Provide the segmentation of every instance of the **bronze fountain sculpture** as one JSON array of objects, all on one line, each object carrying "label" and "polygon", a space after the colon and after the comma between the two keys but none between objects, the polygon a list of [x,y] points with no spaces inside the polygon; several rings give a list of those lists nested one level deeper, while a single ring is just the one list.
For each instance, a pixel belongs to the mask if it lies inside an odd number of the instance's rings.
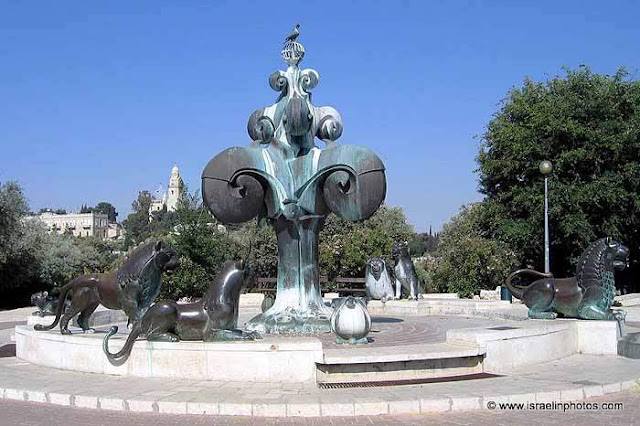
[{"label": "bronze fountain sculpture", "polygon": [[[110,309],[123,310],[131,323],[135,323],[141,318],[160,292],[162,273],[172,273],[179,265],[179,259],[174,249],[162,247],[162,242],[149,243],[135,250],[118,270],[110,274],[97,274],[83,275],[75,278],[61,288],[55,319],[49,326],[35,325],[34,329],[40,331],[51,330],[60,322],[61,334],[71,334],[68,328],[69,321],[79,313],[78,324],[85,332],[94,332],[88,325],[88,321],[91,315],[100,304]],[[68,308],[63,310],[68,293],[72,295],[72,300]]]},{"label": "bronze fountain sculpture", "polygon": [[201,300],[193,303],[179,304],[171,300],[165,300],[155,303],[144,315],[140,321],[134,323],[133,327],[122,349],[116,353],[109,353],[108,341],[118,330],[118,326],[113,326],[103,340],[103,350],[112,365],[121,365],[128,359],[136,339],[140,336],[145,336],[148,341],[163,341],[176,342],[182,340],[202,340],[206,342],[222,340],[252,340],[261,338],[257,332],[247,332],[237,329],[240,291],[245,284],[249,269],[242,260],[236,262],[228,261],[223,268],[212,281],[208,290]]},{"label": "bronze fountain sculpture", "polygon": [[[576,267],[576,276],[569,278],[557,279],[550,273],[544,273],[529,269],[522,269],[514,272],[506,279],[506,285],[515,297],[522,300],[529,309],[528,314],[529,318],[538,319],[554,319],[559,316],[583,319],[608,320],[622,321],[626,314],[622,311],[614,312],[610,309],[614,301],[615,291],[614,271],[623,269],[628,266],[629,249],[620,243],[608,237],[597,240],[586,249],[580,258]],[[523,275],[532,275],[540,278],[525,287],[513,285],[513,280]]]},{"label": "bronze fountain sculpture", "polygon": [[[202,191],[205,204],[217,219],[225,223],[243,223],[256,217],[268,220],[277,233],[278,249],[277,294],[275,303],[262,314],[252,319],[246,327],[250,330],[277,333],[300,333],[330,331],[331,308],[323,303],[320,292],[318,264],[318,235],[327,215],[332,212],[345,219],[356,221],[367,219],[378,209],[384,199],[386,191],[385,169],[381,160],[369,149],[361,146],[335,144],[343,129],[340,114],[330,106],[316,107],[311,102],[311,91],[318,83],[319,76],[315,70],[298,68],[305,53],[304,47],[296,40],[299,34],[297,28],[287,40],[281,53],[288,66],[287,71],[275,71],[269,78],[270,87],[280,93],[274,105],[254,111],[248,122],[248,132],[253,142],[251,146],[229,148],[215,156],[202,172]],[[323,151],[315,145],[316,137],[327,144]]]}]

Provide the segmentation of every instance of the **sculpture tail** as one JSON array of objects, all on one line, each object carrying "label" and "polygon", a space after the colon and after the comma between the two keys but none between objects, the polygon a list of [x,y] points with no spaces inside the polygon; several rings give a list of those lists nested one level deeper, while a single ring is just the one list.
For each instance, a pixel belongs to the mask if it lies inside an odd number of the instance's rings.
[{"label": "sculpture tail", "polygon": [[535,270],[529,269],[520,269],[510,274],[506,280],[505,284],[512,294],[512,295],[518,299],[522,299],[523,292],[527,287],[517,287],[512,284],[512,280],[517,276],[524,274],[529,274],[538,276],[542,278],[553,278],[553,274],[549,273],[543,273]]},{"label": "sculpture tail", "polygon": [[127,361],[129,357],[136,339],[141,333],[140,320],[134,324],[134,325],[124,345],[120,351],[114,354],[109,352],[108,343],[110,337],[117,333],[119,327],[115,326],[112,326],[103,341],[103,350],[109,361],[112,365],[117,366],[121,365]]},{"label": "sculpture tail", "polygon": [[46,326],[39,324],[34,325],[34,329],[38,331],[46,331],[52,329],[58,324],[64,310],[66,297],[73,286],[75,279],[74,279],[61,288],[58,300],[58,305],[56,311],[56,316],[52,324]]}]

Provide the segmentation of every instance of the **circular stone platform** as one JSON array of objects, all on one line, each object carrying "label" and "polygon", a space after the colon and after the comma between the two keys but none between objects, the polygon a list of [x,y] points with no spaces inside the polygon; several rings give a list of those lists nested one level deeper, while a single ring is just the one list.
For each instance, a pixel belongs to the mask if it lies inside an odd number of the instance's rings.
[{"label": "circular stone platform", "polygon": [[[371,343],[366,345],[338,345],[330,332],[307,337],[296,337],[284,335],[266,335],[263,340],[226,342],[149,342],[143,339],[136,341],[129,360],[121,366],[111,366],[102,350],[102,342],[108,326],[97,327],[96,332],[87,334],[76,328],[70,328],[72,335],[63,335],[56,329],[49,331],[36,331],[30,326],[16,326],[16,356],[37,365],[75,371],[128,376],[232,381],[243,380],[258,382],[315,382],[318,365],[324,364],[327,354],[331,360],[341,359],[340,364],[348,364],[351,357],[357,362],[365,354],[369,363],[376,364],[415,359],[430,359],[430,352],[437,352],[436,358],[481,356],[476,345],[460,344],[443,352],[447,331],[476,327],[505,326],[516,322],[478,318],[450,317],[383,317],[373,316],[371,336]],[[127,332],[121,331],[110,339],[110,350],[114,352],[120,349],[127,337]],[[471,374],[480,371],[476,368],[466,371]],[[394,375],[397,380],[407,375]],[[251,312],[245,312],[243,317],[250,316]],[[119,330],[127,330],[123,324]]]},{"label": "circular stone platform", "polygon": [[[27,326],[16,326],[16,351],[19,358],[0,358],[0,397],[100,409],[178,413],[267,416],[336,416],[414,413],[485,408],[489,402],[532,402],[571,401],[632,388],[640,377],[628,373],[638,369],[640,361],[616,357],[616,323],[607,321],[541,320],[508,321],[503,319],[480,317],[404,315],[398,311],[432,309],[431,302],[398,302],[384,307],[385,313],[373,315],[372,342],[366,345],[337,345],[329,333],[310,337],[270,336],[255,342],[188,342],[170,343],[137,341],[131,359],[121,367],[110,366],[100,347],[107,327],[98,328],[98,333],[61,336],[58,330],[38,332]],[[517,307],[510,312],[492,305],[498,316],[518,317]],[[256,314],[254,308],[241,310],[240,324]],[[113,342],[113,351],[119,347],[127,336],[122,332]],[[488,305],[473,304],[473,311],[487,311]],[[468,308],[457,301],[454,309]]]}]

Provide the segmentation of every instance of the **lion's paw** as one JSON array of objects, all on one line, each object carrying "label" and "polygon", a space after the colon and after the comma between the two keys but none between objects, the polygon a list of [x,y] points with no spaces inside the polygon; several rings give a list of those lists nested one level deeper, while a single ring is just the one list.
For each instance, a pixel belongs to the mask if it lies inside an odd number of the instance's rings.
[{"label": "lion's paw", "polygon": [[259,340],[263,338],[257,331],[252,331],[248,333],[247,334],[246,336],[248,340]]}]

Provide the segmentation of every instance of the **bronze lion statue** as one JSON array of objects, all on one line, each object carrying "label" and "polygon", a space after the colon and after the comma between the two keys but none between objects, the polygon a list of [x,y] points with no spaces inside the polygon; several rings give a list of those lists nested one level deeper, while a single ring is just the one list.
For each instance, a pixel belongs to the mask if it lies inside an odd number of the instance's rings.
[{"label": "bronze lion statue", "polygon": [[247,332],[237,329],[240,292],[246,282],[249,270],[243,260],[234,262],[230,261],[226,262],[223,268],[211,282],[208,290],[201,300],[193,303],[181,304],[171,300],[165,300],[155,303],[146,313],[139,322],[135,322],[131,331],[122,349],[116,353],[109,353],[108,341],[118,330],[118,326],[113,326],[103,340],[103,350],[112,365],[121,365],[128,359],[136,339],[140,336],[145,336],[148,341],[163,341],[176,342],[182,340],[201,340],[207,342],[221,340],[254,340],[262,337],[256,332]]},{"label": "bronze lion statue", "polygon": [[[506,285],[514,296],[522,301],[529,309],[528,314],[531,319],[554,319],[558,316],[583,319],[604,320],[623,320],[626,314],[621,311],[615,312],[610,309],[614,303],[615,289],[615,281],[614,274],[615,270],[622,270],[628,266],[629,254],[629,249],[619,242],[608,237],[597,240],[585,250],[580,258],[576,267],[576,276],[568,278],[556,278],[550,273],[544,273],[529,269],[522,269],[514,272],[506,279]],[[512,280],[526,275],[530,275],[540,278],[523,287],[514,284]]]},{"label": "bronze lion statue", "polygon": [[[55,315],[57,309],[58,301],[58,297],[56,296],[50,295],[48,291],[41,291],[36,293],[32,294],[30,300],[32,305],[37,307],[38,311],[33,312],[32,315],[42,317],[46,316]],[[69,301],[65,301],[65,305],[64,310],[69,305]]]},{"label": "bronze lion statue", "polygon": [[[35,330],[41,331],[53,329],[60,322],[61,334],[70,334],[68,323],[75,315],[80,314],[77,323],[86,332],[94,332],[88,325],[88,320],[91,315],[100,304],[109,309],[118,310],[123,310],[129,319],[129,323],[135,323],[142,317],[159,293],[163,273],[171,273],[178,267],[180,263],[177,253],[172,249],[162,247],[161,241],[154,243],[149,243],[133,251],[123,264],[116,272],[109,274],[94,274],[84,275],[75,278],[61,288],[55,320],[50,326],[34,325]],[[69,294],[73,295],[72,300],[68,308],[64,310],[64,302]]]}]

